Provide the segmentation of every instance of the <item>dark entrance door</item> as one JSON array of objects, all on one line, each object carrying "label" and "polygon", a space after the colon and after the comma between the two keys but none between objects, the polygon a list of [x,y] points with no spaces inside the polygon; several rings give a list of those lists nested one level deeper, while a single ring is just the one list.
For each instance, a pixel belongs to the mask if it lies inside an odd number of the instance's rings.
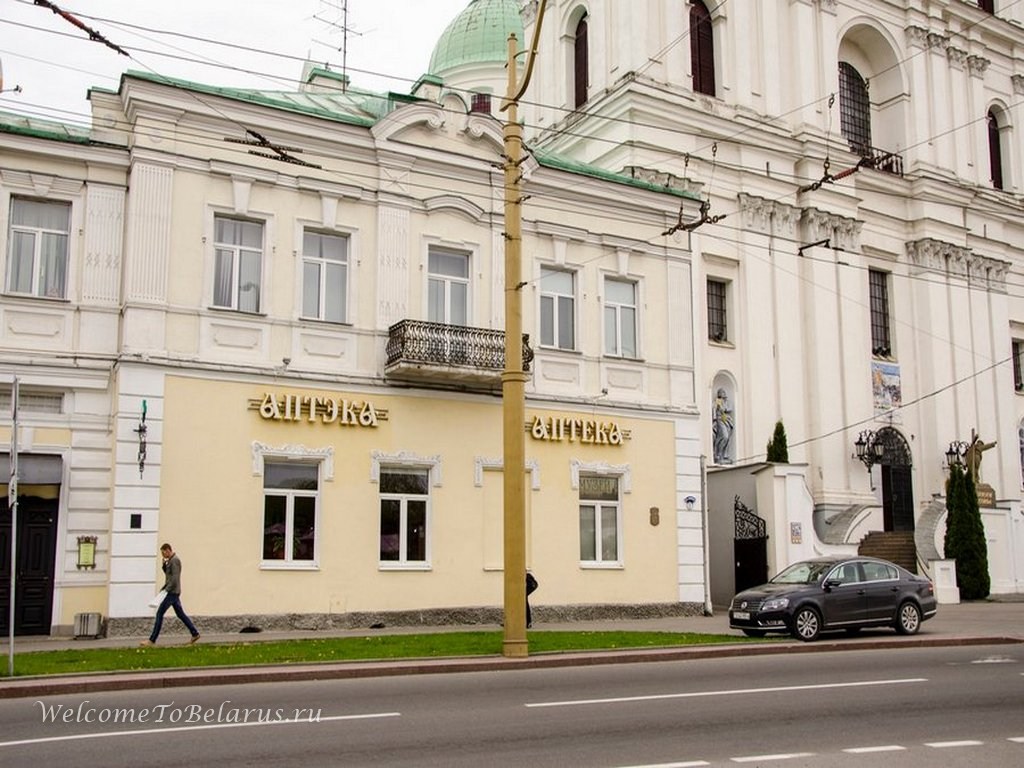
[{"label": "dark entrance door", "polygon": [[911,531],[915,529],[913,513],[913,499],[910,466],[887,466],[883,465],[881,469],[884,527],[885,531]]},{"label": "dark entrance door", "polygon": [[[57,534],[58,500],[26,496],[19,497],[15,613],[14,631],[16,635],[50,635],[53,599],[53,583]],[[6,496],[0,502],[0,583],[0,634],[7,635],[9,631],[10,599],[11,514]]]},{"label": "dark entrance door", "polygon": [[889,427],[879,430],[874,441],[883,447],[879,463],[880,467],[884,530],[888,532],[893,531],[914,531],[914,505],[912,485],[912,463],[910,449],[905,439],[895,428]]},{"label": "dark entrance door", "polygon": [[736,496],[734,502],[734,520],[735,524],[734,551],[735,568],[734,575],[736,592],[765,583],[768,579],[767,564],[767,545],[766,522],[752,511]]}]

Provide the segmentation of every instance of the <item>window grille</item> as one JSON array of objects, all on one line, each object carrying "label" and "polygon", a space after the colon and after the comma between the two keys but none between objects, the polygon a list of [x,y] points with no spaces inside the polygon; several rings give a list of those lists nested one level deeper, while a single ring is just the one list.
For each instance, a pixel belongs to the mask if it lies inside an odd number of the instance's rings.
[{"label": "window grille", "polygon": [[871,116],[868,83],[853,66],[845,62],[839,62],[840,118],[842,135],[848,140],[851,151],[863,157],[871,157]]},{"label": "window grille", "polygon": [[726,298],[727,294],[727,286],[725,282],[714,280],[707,280],[707,289],[708,339],[720,342],[728,341],[727,314]]},{"label": "window grille", "polygon": [[875,270],[869,270],[869,278],[872,350],[873,356],[886,357],[891,357],[890,321],[887,273]]},{"label": "window grille", "polygon": [[711,16],[706,6],[699,0],[691,0],[690,9],[690,24],[691,64],[694,92],[715,96],[715,77],[713,31]]}]

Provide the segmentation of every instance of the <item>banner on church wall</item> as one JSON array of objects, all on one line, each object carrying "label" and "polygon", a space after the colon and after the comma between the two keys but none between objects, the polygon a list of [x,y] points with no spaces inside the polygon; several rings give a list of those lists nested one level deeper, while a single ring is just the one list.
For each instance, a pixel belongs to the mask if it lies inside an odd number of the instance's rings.
[{"label": "banner on church wall", "polygon": [[902,404],[900,369],[899,364],[876,361],[872,361],[872,385],[875,415],[883,415],[900,408]]}]

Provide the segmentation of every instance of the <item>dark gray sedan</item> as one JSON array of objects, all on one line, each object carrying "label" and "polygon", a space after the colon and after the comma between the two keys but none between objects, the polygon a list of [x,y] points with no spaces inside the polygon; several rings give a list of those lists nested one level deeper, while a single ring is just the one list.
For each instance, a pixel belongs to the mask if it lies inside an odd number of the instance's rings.
[{"label": "dark gray sedan", "polygon": [[915,634],[923,622],[936,614],[937,604],[932,583],[927,578],[913,574],[898,565],[876,558],[854,556],[821,558],[794,563],[764,585],[742,591],[734,597],[729,610],[730,626],[754,637],[761,637],[768,633],[788,633],[803,641],[813,641],[824,631],[842,629],[852,633],[864,627],[891,627],[901,634]]}]

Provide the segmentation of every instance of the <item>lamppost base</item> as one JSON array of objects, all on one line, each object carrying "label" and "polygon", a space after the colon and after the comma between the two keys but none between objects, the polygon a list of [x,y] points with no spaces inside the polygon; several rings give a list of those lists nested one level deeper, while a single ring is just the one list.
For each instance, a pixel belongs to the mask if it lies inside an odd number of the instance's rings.
[{"label": "lamppost base", "polygon": [[525,638],[521,640],[511,640],[507,639],[503,642],[502,655],[509,658],[524,658],[528,657],[528,643]]}]

